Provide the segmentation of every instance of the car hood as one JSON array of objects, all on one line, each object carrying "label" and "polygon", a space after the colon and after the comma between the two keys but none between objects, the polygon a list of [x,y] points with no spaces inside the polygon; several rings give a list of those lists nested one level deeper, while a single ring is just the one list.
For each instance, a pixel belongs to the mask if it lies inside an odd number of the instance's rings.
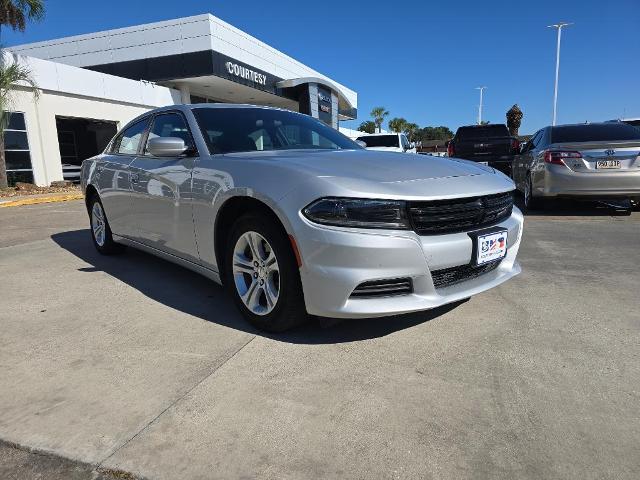
[{"label": "car hood", "polygon": [[450,158],[368,150],[300,150],[255,152],[227,155],[269,163],[268,167],[286,171],[297,175],[297,182],[311,177],[329,183],[345,195],[370,195],[380,198],[424,198],[435,196],[440,198],[455,197],[462,195],[477,195],[513,189],[513,183],[509,178],[489,167],[465,160]]}]

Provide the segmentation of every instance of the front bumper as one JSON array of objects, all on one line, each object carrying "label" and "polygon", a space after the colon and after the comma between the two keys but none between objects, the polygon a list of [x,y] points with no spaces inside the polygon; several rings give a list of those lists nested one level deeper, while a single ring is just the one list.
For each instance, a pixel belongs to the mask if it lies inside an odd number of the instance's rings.
[{"label": "front bumper", "polygon": [[640,171],[623,171],[580,173],[560,165],[546,165],[544,170],[538,172],[538,180],[534,185],[533,192],[534,196],[549,197],[580,197],[587,198],[640,197]]},{"label": "front bumper", "polygon": [[[303,219],[295,233],[303,264],[300,270],[307,311],[313,315],[338,318],[378,317],[426,310],[463,299],[497,286],[520,272],[516,258],[522,236],[523,216],[518,209],[514,208],[513,215],[496,225],[508,229],[508,251],[506,256],[495,270],[475,278],[444,288],[435,288],[430,271],[469,264],[472,256],[472,240],[466,233],[426,236],[420,236],[411,231],[359,230],[319,226]],[[413,294],[373,298],[353,298],[350,293],[363,282],[398,278],[411,277],[413,284]]]}]

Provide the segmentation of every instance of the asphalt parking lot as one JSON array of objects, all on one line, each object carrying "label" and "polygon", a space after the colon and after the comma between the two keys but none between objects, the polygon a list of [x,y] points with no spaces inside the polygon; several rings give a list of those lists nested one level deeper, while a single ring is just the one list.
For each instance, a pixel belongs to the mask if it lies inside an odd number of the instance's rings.
[{"label": "asphalt parking lot", "polygon": [[[221,288],[193,273],[132,249],[117,257],[100,257],[91,244],[83,202],[72,202],[0,209],[0,265],[2,292],[0,314],[0,440],[40,452],[48,452],[98,468],[120,470],[151,479],[267,478],[423,478],[636,479],[640,476],[640,213],[616,216],[608,209],[581,205],[527,217],[520,259],[524,272],[514,280],[463,303],[425,313],[363,321],[317,321],[285,335],[263,335],[245,324]],[[30,463],[22,458],[4,478],[32,478],[18,467]],[[0,475],[7,457],[0,451]],[[92,478],[79,468],[77,478]]]}]

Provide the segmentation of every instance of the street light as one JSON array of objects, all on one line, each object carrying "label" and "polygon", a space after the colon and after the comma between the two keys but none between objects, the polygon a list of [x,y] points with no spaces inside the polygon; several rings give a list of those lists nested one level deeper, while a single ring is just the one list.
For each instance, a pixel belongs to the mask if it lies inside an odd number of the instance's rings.
[{"label": "street light", "polygon": [[572,23],[561,22],[557,24],[549,25],[548,28],[557,28],[557,52],[556,59],[555,82],[554,90],[553,113],[553,118],[552,125],[555,126],[556,124],[557,110],[557,103],[558,83],[559,73],[560,51],[561,36],[562,28],[574,24]]},{"label": "street light", "polygon": [[482,117],[483,97],[483,91],[488,87],[484,86],[479,86],[481,87],[476,87],[480,92],[480,100],[478,114],[478,125],[482,125]]}]

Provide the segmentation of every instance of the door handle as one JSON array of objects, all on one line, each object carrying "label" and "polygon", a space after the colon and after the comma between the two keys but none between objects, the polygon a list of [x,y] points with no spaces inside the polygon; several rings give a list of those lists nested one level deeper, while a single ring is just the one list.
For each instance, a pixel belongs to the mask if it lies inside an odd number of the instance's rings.
[{"label": "door handle", "polygon": [[139,175],[137,173],[133,173],[132,175],[131,173],[131,182],[134,183],[138,183],[139,179]]}]

